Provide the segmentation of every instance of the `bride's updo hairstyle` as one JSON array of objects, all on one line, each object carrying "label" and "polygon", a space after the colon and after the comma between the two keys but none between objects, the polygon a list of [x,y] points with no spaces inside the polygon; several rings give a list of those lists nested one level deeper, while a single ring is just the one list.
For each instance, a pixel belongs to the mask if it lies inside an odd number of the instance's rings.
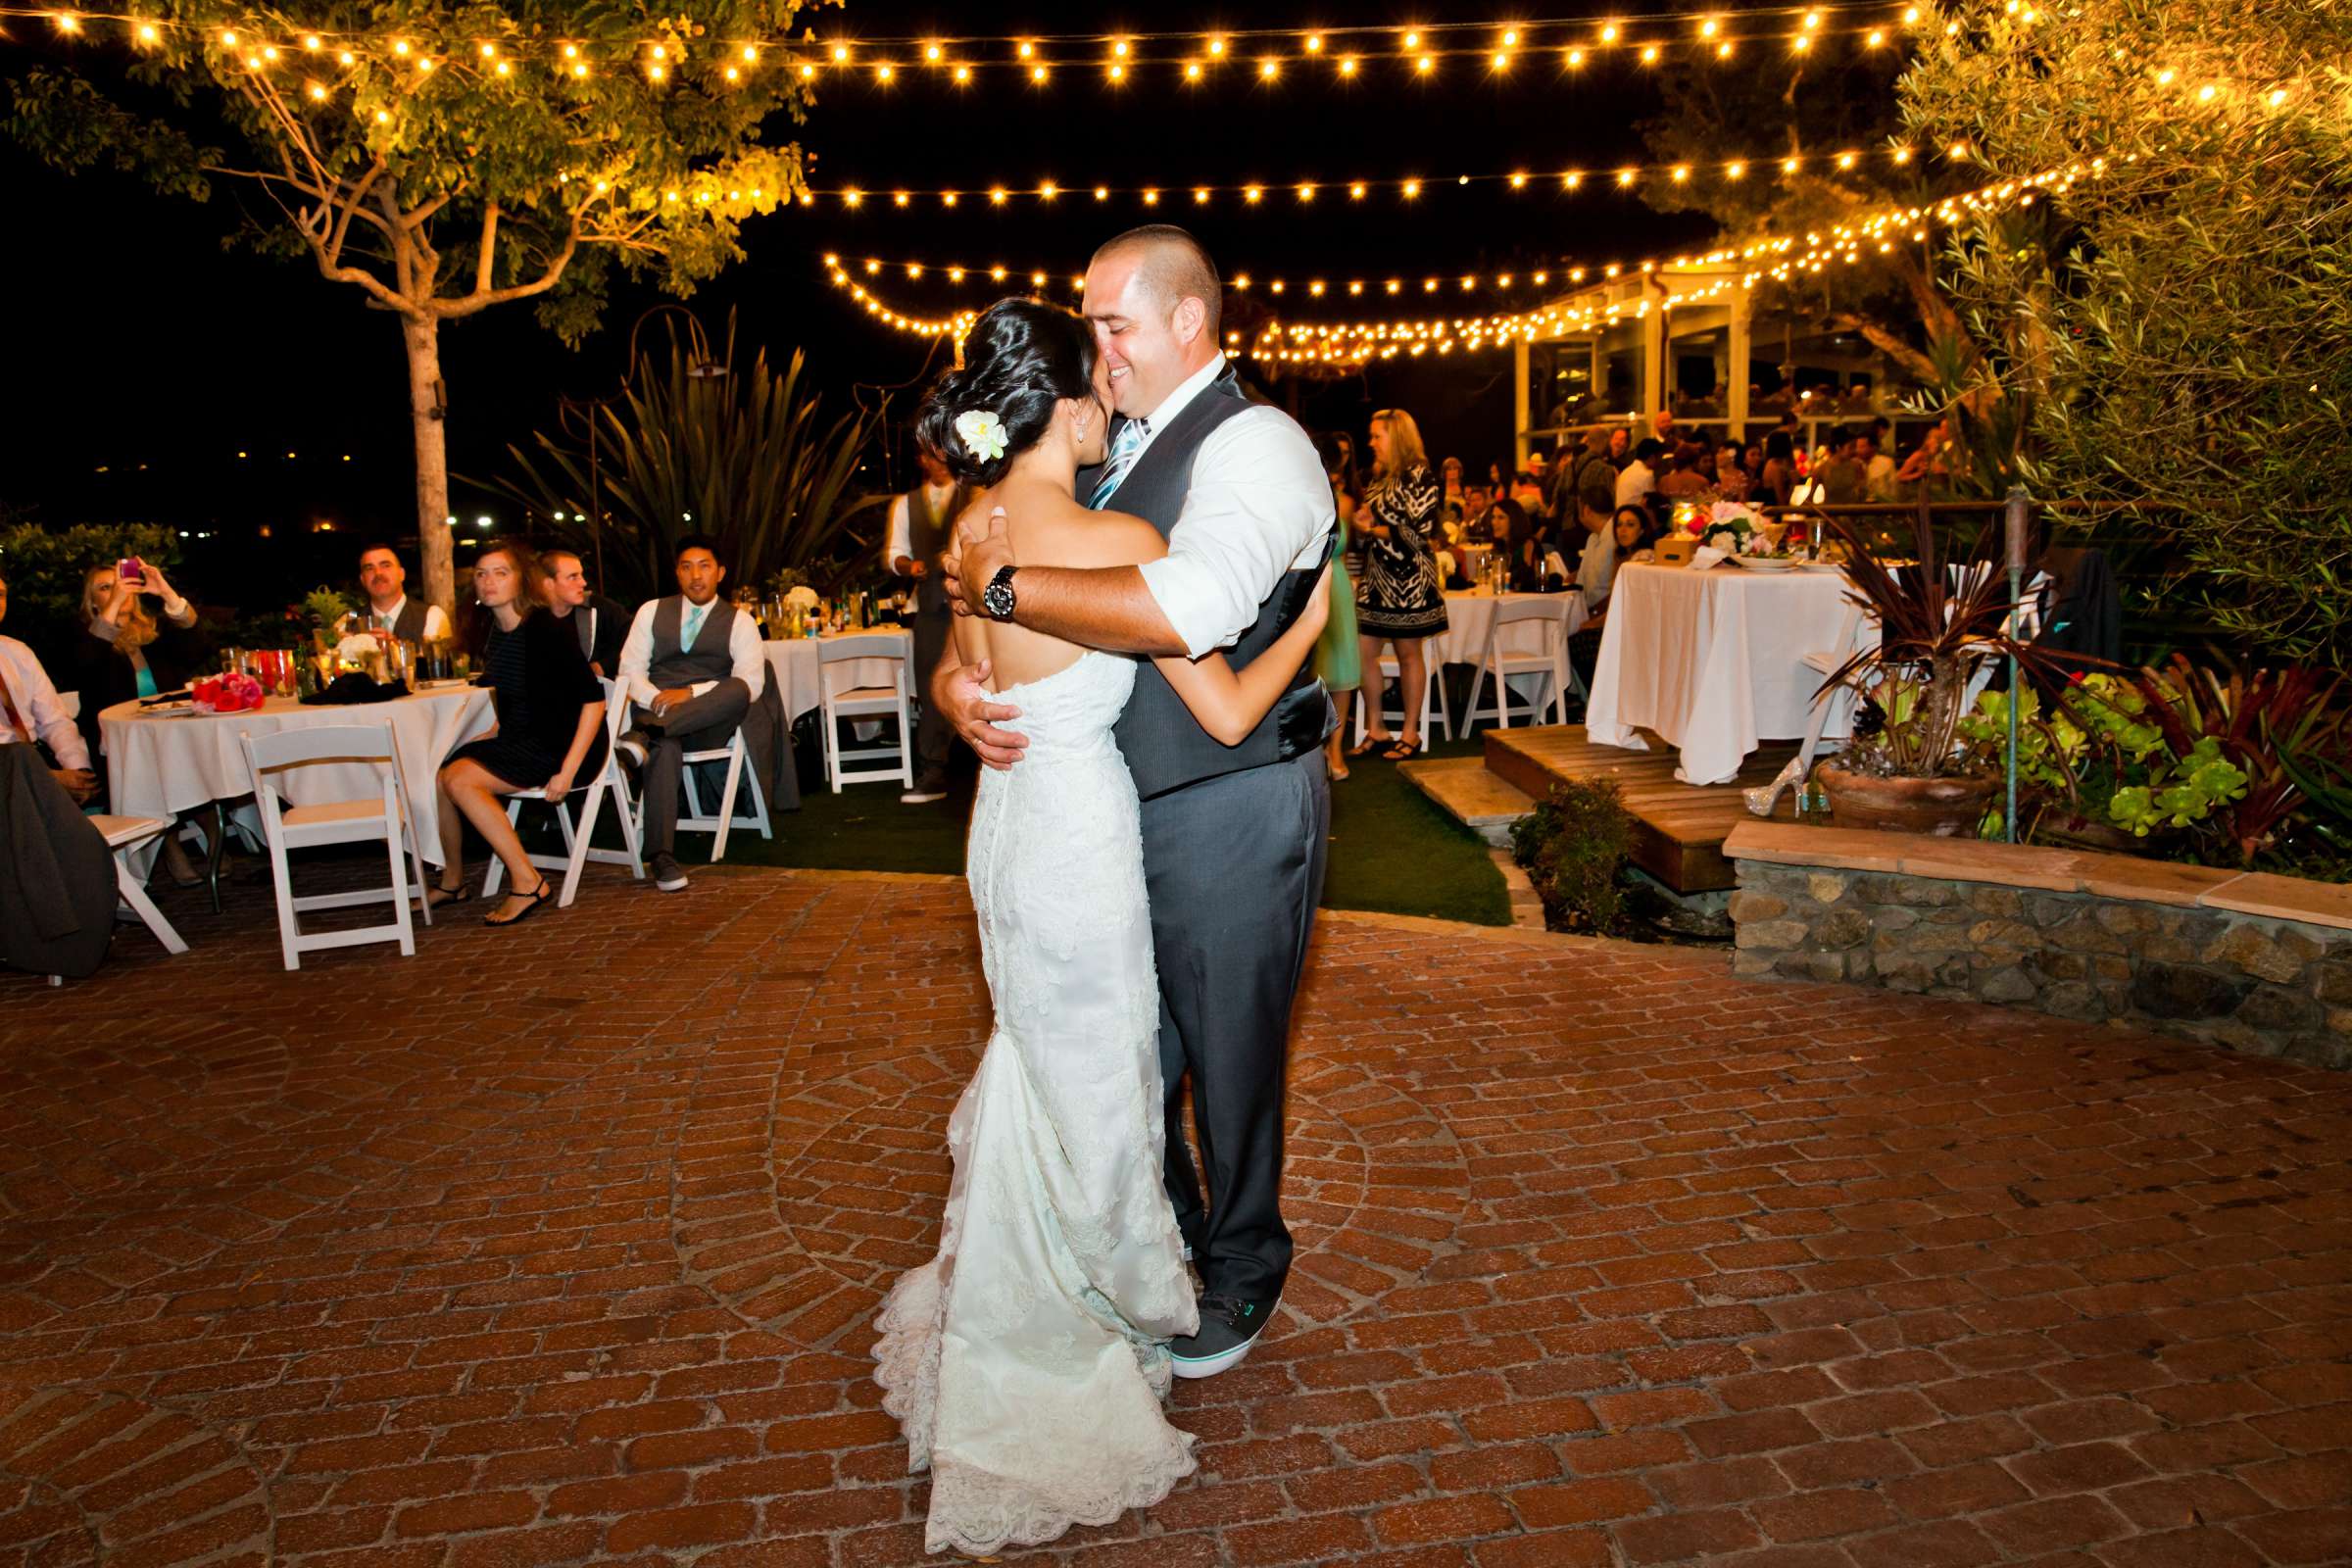
[{"label": "bride's updo hairstyle", "polygon": [[[999,482],[1013,458],[1035,446],[1049,428],[1057,401],[1092,396],[1096,354],[1092,333],[1082,318],[1063,309],[1029,298],[1002,299],[979,316],[963,343],[963,367],[944,372],[928,391],[918,416],[918,440],[940,455],[957,480],[982,487]],[[983,411],[994,415],[1004,427],[1003,454],[987,459],[973,451],[956,428],[957,416]]]}]

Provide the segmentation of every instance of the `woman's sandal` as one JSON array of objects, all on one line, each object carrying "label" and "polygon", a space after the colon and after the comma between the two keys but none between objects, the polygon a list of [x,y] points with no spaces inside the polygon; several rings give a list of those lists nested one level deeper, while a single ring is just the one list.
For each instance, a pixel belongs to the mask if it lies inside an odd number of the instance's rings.
[{"label": "woman's sandal", "polygon": [[1378,755],[1384,760],[1392,761],[1400,761],[1413,759],[1419,752],[1418,743],[1410,743],[1398,739]]},{"label": "woman's sandal", "polygon": [[497,918],[497,911],[484,916],[484,924],[494,926],[510,926],[529,917],[553,893],[553,887],[543,875],[534,889],[527,892],[510,892],[508,898],[525,898],[530,901],[516,913],[505,919]]},{"label": "woman's sandal", "polygon": [[453,890],[435,883],[428,887],[425,899],[426,908],[435,910],[457,904],[469,901],[473,896],[470,886],[463,884],[457,889]]},{"label": "woman's sandal", "polygon": [[1364,738],[1348,749],[1345,755],[1351,758],[1361,758],[1393,743],[1395,737],[1385,734],[1367,734]]}]

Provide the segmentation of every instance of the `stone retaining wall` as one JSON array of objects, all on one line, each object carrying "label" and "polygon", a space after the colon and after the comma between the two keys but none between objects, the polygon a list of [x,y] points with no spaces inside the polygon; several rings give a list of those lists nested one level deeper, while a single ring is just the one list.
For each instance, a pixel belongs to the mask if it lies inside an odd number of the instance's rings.
[{"label": "stone retaining wall", "polygon": [[[2286,881],[2093,856],[1758,823],[1739,828],[1725,850],[1739,864],[1740,886],[1730,905],[1737,931],[1735,973],[1869,984],[1905,992],[2027,1006],[2074,1020],[2132,1023],[2245,1052],[2342,1068],[2352,1059],[2352,889],[2269,886]],[[2282,906],[2314,918],[2281,917]]]}]

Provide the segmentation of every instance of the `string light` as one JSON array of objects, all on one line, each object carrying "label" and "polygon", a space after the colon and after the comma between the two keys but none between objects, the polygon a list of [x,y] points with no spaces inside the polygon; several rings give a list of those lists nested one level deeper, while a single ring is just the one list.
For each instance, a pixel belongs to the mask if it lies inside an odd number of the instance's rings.
[{"label": "string light", "polygon": [[[1784,175],[1795,174],[1805,164],[1801,154],[1774,161],[1736,160],[1719,164],[1666,163],[1623,166],[1610,174],[1616,188],[1632,188],[1656,177],[1680,185],[1697,183],[1710,176],[1733,182],[1746,178],[1752,168],[1776,169]],[[1913,164],[1917,151],[1906,146],[1893,146],[1867,153],[1847,149],[1831,157],[1839,170],[1854,171],[1870,160],[1897,167]],[[1499,185],[1512,192],[1524,192],[1535,186],[1527,170],[1463,172],[1452,182],[1457,188],[1475,185]],[[1413,176],[1391,179],[1349,181],[1347,186],[1349,198],[1361,201],[1377,190],[1393,190],[1410,200],[1422,194],[1425,182]],[[1262,192],[1271,182],[1255,180],[1183,187],[1215,195],[1242,195],[1246,204],[1263,205],[1251,192]],[[1033,198],[1051,202],[1059,188],[1048,181],[1025,187],[1001,187],[1008,200]],[[1116,186],[1104,184],[1094,187],[1098,202],[1119,194],[1145,195],[1153,202],[1162,186]],[[1302,201],[1310,201],[1325,182],[1316,180],[1287,180]],[[1572,170],[1562,173],[1559,188],[1573,193],[1586,187],[1584,172]],[[808,192],[811,201],[841,196],[842,192],[818,187]],[[945,197],[948,191],[915,193]],[[1965,157],[1964,151],[1954,150],[1952,157]]]},{"label": "string light", "polygon": [[[772,51],[784,52],[787,71],[810,80],[816,59],[849,68],[863,49],[870,59],[913,58],[935,67],[953,65],[952,80],[967,85],[978,68],[1017,65],[1035,80],[1051,47],[1109,47],[1107,79],[1115,83],[1136,79],[1142,69],[1163,67],[1193,81],[1206,79],[1200,64],[1228,59],[1236,37],[1261,45],[1278,68],[1260,79],[1279,75],[1279,63],[1292,58],[1339,58],[1339,76],[1354,76],[1370,55],[1393,57],[1410,75],[1429,76],[1447,58],[1481,57],[1498,73],[1507,72],[1523,48],[1562,47],[1578,67],[1595,36],[1604,49],[1622,40],[1625,25],[1671,32],[1677,14],[1661,10],[1611,20],[1596,30],[1566,21],[1536,24],[1430,23],[1398,27],[1376,24],[1334,29],[1251,28],[1238,35],[1182,28],[1120,35],[1106,40],[1099,33],[1034,35],[1017,39],[1009,52],[998,35],[925,36],[817,42],[782,29],[730,43],[723,52],[741,72],[756,67]],[[1740,44],[1775,37],[1811,40],[1842,35],[1884,39],[1885,0],[1840,0],[1795,13],[1780,9],[1734,20],[1709,17],[1684,37],[1694,58],[1729,58]],[[521,65],[536,53],[572,61],[579,46],[571,40],[520,37],[474,43],[486,74],[500,56]],[[311,53],[381,49],[386,41],[381,33],[318,29],[285,35]],[[62,34],[86,34],[93,20],[75,12],[0,5],[0,16],[46,17]],[[133,29],[141,43],[157,43],[166,28],[201,31],[194,24],[163,20],[106,18]],[[1678,44],[1654,37],[1641,48],[1643,64],[1654,64]],[[236,28],[218,32],[225,49],[241,48]],[[1918,21],[1919,7],[1905,11],[1906,25]]]},{"label": "string light", "polygon": [[[1617,322],[1701,303],[1766,280],[1785,281],[1889,252],[1896,236],[1924,242],[1931,227],[2066,193],[2078,181],[2100,176],[2109,167],[2102,158],[2028,176],[2009,179],[1925,206],[1893,208],[1797,239],[1785,236],[1700,255],[1569,268],[1564,278],[1574,287],[1595,274],[1608,281],[1632,273],[1663,282],[1664,293],[1585,302],[1575,295],[1528,310],[1488,316],[1365,322],[1270,322],[1245,350],[1238,333],[1228,339],[1233,350],[1272,363],[1359,364],[1399,354],[1466,352],[1602,330]],[[836,255],[826,257],[828,270],[872,316],[902,329],[935,335],[967,327],[973,313],[927,319],[899,315],[847,277]],[[1464,275],[1453,280],[1459,292],[1549,286],[1554,275],[1548,271]],[[1317,299],[1344,285],[1351,298],[1375,286],[1392,298],[1404,292],[1404,278],[1306,279],[1306,294]],[[1278,275],[1262,279],[1245,270],[1231,278],[1234,289],[1288,296],[1290,280]],[[901,262],[909,276],[939,270],[957,283],[981,269]],[[1436,296],[1445,281],[1435,276],[1419,279],[1421,294]],[[1001,266],[986,270],[993,281],[1004,282],[1008,270]],[[1046,287],[1048,273],[1030,273],[1033,287]]]}]

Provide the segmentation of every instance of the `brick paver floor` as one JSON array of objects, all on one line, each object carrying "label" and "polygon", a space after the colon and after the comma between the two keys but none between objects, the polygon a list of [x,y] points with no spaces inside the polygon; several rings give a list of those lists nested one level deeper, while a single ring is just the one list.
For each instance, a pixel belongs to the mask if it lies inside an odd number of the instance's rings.
[{"label": "brick paver floor", "polygon": [[[1201,1438],[1201,1471],[1155,1510],[1024,1555],[1114,1568],[1296,1562],[1513,1568],[1689,1562],[1779,1568],[2315,1563],[2352,1560],[2352,1079],[2016,1013],[1826,987],[1734,982],[1721,956],[1327,914],[1297,1037],[1290,1200],[1301,1255],[1281,1322],[1244,1369],[1177,1392],[1175,1418]],[[63,989],[0,978],[0,1559],[27,1563],[891,1565],[920,1561],[924,1497],[867,1377],[868,1318],[891,1275],[928,1254],[948,1171],[942,1126],[987,1023],[964,896],[951,880],[720,871],[674,899],[593,875],[577,906],[494,934],[461,910],[404,962],[389,949],[321,955],[284,975],[260,889],[185,925],[195,951],[167,960],[134,931],[101,978]]]}]

